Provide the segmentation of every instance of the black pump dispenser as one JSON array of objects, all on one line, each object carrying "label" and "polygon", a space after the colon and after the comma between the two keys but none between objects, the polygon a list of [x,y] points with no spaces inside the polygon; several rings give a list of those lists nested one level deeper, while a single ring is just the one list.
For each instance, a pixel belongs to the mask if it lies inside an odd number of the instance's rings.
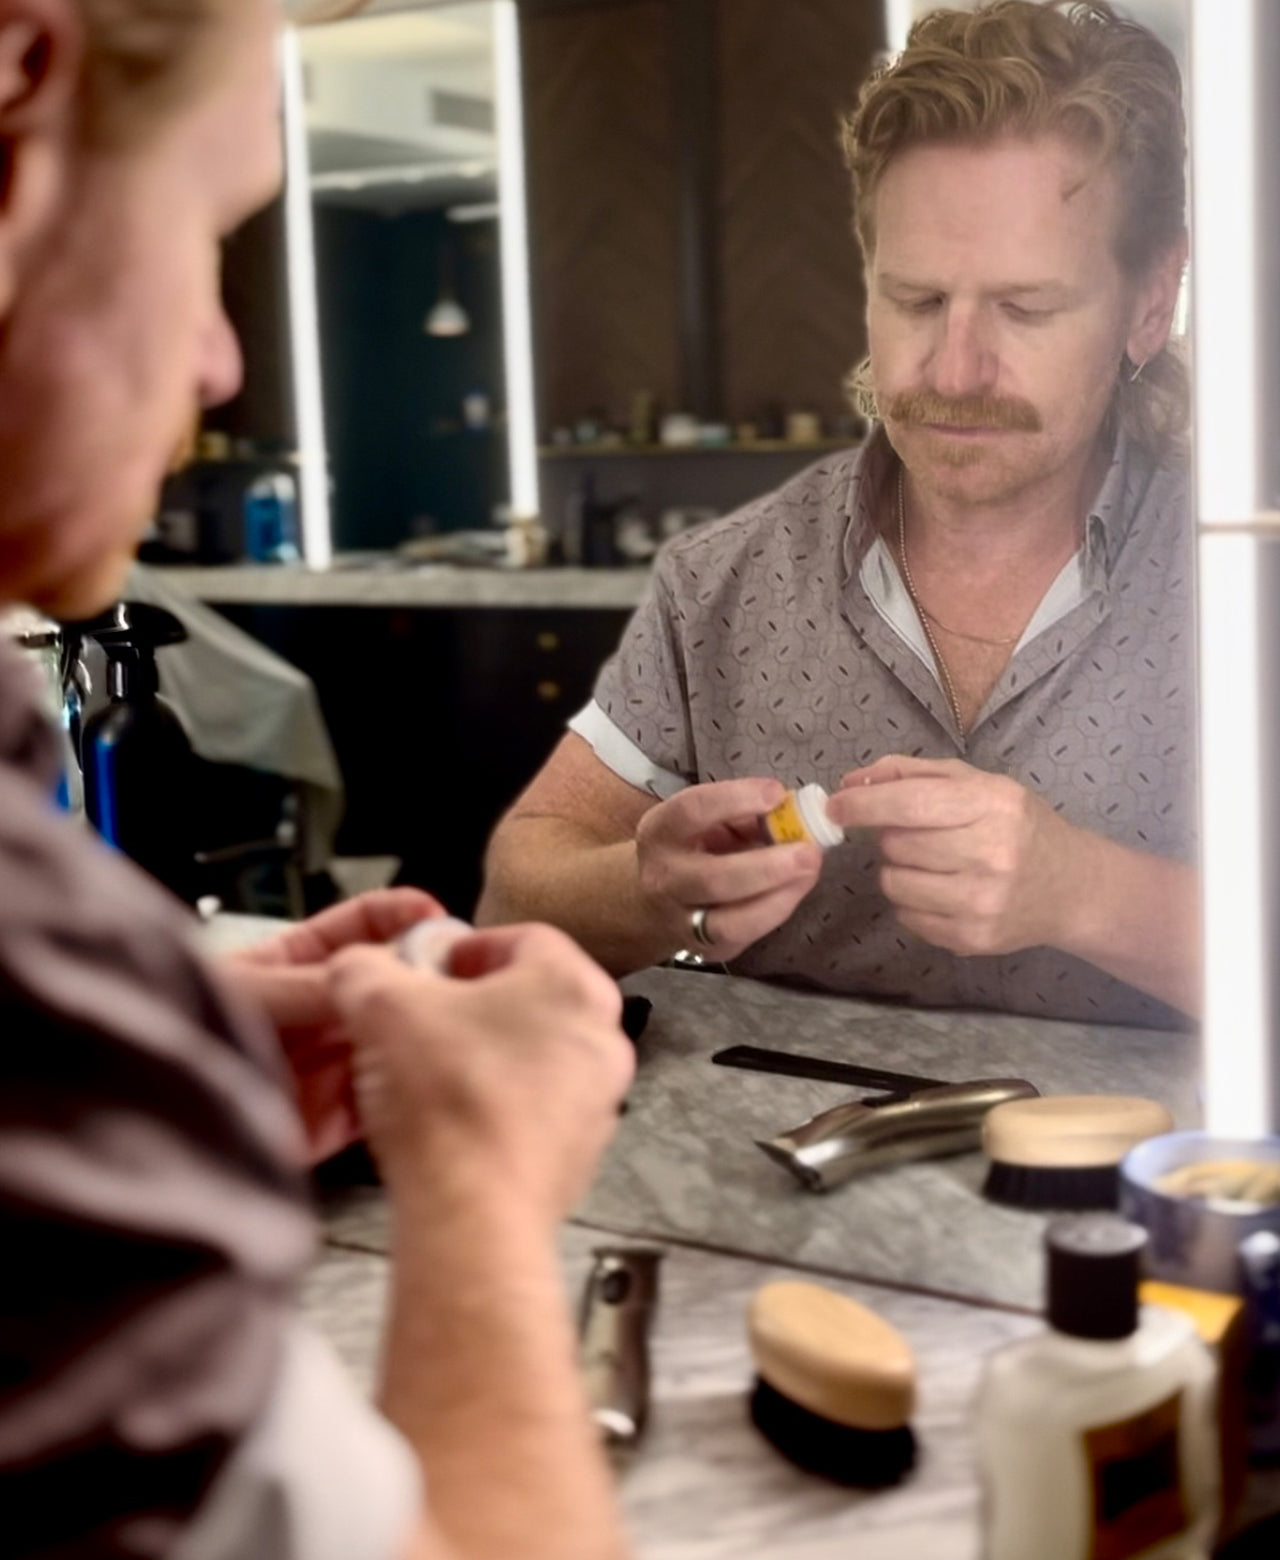
[{"label": "black pump dispenser", "polygon": [[1146,1231],[1114,1214],[1094,1213],[1062,1217],[1050,1224],[1046,1233],[1048,1264],[1047,1320],[1056,1331],[1084,1339],[1115,1340],[1130,1336],[1137,1328],[1139,1317],[1138,1291],[1147,1239]]},{"label": "black pump dispenser", "polygon": [[107,660],[109,703],[84,721],[81,744],[87,814],[97,832],[178,895],[189,900],[195,896],[195,849],[190,820],[186,810],[192,757],[190,743],[176,714],[160,694],[156,650],[187,638],[181,623],[171,613],[146,603],[124,603],[105,616],[76,626],[77,632],[100,643]]}]

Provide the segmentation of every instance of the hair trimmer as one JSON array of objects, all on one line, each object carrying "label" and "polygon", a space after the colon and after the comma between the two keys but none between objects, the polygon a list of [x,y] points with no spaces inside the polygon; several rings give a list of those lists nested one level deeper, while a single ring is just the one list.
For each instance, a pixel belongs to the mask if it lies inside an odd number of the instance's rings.
[{"label": "hair trimmer", "polygon": [[649,1403],[649,1331],[658,1295],[658,1267],[664,1252],[654,1247],[598,1247],[584,1291],[579,1322],[580,1358],[593,1417],[607,1445],[618,1447],[633,1446],[644,1429]]},{"label": "hair trimmer", "polygon": [[795,1128],[756,1144],[770,1157],[787,1168],[808,1191],[829,1190],[860,1172],[892,1164],[970,1151],[979,1147],[982,1119],[991,1108],[1006,1101],[1036,1096],[1038,1089],[1021,1079],[987,1079],[951,1084],[935,1084],[904,1095],[847,1102],[824,1111]]}]

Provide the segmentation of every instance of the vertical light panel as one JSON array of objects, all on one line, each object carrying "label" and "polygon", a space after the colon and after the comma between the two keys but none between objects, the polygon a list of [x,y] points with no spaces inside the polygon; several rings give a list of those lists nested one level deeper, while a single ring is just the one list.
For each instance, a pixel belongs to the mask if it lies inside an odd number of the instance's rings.
[{"label": "vertical light panel", "polygon": [[1258,569],[1259,553],[1258,366],[1254,344],[1260,327],[1258,235],[1255,230],[1255,148],[1258,131],[1254,90],[1257,19],[1254,0],[1192,0],[1193,313],[1196,489],[1199,525],[1200,768],[1204,891],[1204,1086],[1206,1127],[1218,1133],[1254,1135],[1268,1128],[1270,1090],[1268,973],[1265,942],[1266,908],[1263,822]]},{"label": "vertical light panel", "polygon": [[1252,1137],[1268,1130],[1270,1005],[1267,994],[1262,800],[1262,756],[1259,727],[1258,665],[1259,661],[1257,539],[1248,533],[1202,532],[1199,554],[1200,728],[1205,994],[1203,1036],[1205,1125],[1211,1132]]},{"label": "vertical light panel", "polygon": [[885,0],[886,34],[886,45],[889,52],[895,54],[900,52],[905,47],[910,26],[914,18],[914,8],[912,0]]},{"label": "vertical light panel", "polygon": [[328,568],[332,555],[327,448],[324,428],[309,155],[306,130],[302,64],[296,29],[287,26],[282,32],[280,49],[285,152],[285,230],[290,350],[295,419],[298,441],[302,555],[306,565],[316,569]]},{"label": "vertical light panel", "polygon": [[494,22],[496,115],[499,150],[500,248],[505,373],[507,398],[511,513],[515,518],[537,517],[540,508],[535,414],[525,161],[518,16],[515,0],[495,0]]},{"label": "vertical light panel", "polygon": [[1259,326],[1256,207],[1255,0],[1193,0],[1191,121],[1194,249],[1193,262],[1197,490],[1201,526],[1250,522],[1257,513],[1259,380],[1255,341]]}]

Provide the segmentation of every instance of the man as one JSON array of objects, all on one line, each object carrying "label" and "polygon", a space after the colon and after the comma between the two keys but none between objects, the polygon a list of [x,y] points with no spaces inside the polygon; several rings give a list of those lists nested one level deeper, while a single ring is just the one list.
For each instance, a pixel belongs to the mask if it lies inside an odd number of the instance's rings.
[{"label": "man", "polygon": [[[338,907],[213,977],[193,950],[185,909],[53,810],[55,751],[21,667],[6,653],[0,668],[0,1228],[6,1274],[0,1305],[0,1547],[9,1556],[326,1560],[609,1556],[624,1553],[610,1484],[583,1400],[552,1234],[609,1136],[631,1065],[614,984],[555,931],[526,927],[466,936],[453,947],[450,977],[414,973],[379,945],[438,907],[425,895],[403,890]],[[234,392],[240,373],[237,346],[218,302],[218,243],[279,184],[274,17],[268,0],[0,0],[0,597],[73,618],[98,612],[115,598],[169,455],[193,409]],[[381,1417],[363,1403],[290,1311],[313,1238],[297,1167],[304,1150],[277,1034],[305,1061],[321,1046],[355,1045],[367,1127],[387,1184],[397,1234]]]},{"label": "man", "polygon": [[[1192,588],[1182,433],[1187,386],[1167,346],[1184,259],[1184,130],[1177,65],[1157,39],[1100,5],[1001,0],[974,13],[938,11],[916,24],[904,55],[869,81],[846,130],[868,286],[869,385],[882,420],[860,452],[820,463],[771,496],[672,543],[590,705],[494,834],[482,920],[537,913],[566,928],[615,971],[640,966],[692,945],[744,973],[929,1004],[996,1007],[1066,1017],[1166,1025],[1197,1006],[1197,888],[1192,866]],[[853,836],[824,857],[810,843],[742,849],[785,786],[811,781],[836,789],[828,815]]]}]

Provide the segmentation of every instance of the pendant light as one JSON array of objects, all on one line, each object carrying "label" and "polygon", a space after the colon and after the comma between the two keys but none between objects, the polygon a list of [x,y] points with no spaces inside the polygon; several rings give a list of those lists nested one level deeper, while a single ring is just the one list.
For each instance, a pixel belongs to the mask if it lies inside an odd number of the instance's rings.
[{"label": "pendant light", "polygon": [[468,313],[457,300],[454,276],[454,257],[452,248],[447,240],[442,240],[439,250],[439,291],[437,301],[426,315],[423,328],[428,335],[441,338],[462,336],[470,331],[471,323]]}]

